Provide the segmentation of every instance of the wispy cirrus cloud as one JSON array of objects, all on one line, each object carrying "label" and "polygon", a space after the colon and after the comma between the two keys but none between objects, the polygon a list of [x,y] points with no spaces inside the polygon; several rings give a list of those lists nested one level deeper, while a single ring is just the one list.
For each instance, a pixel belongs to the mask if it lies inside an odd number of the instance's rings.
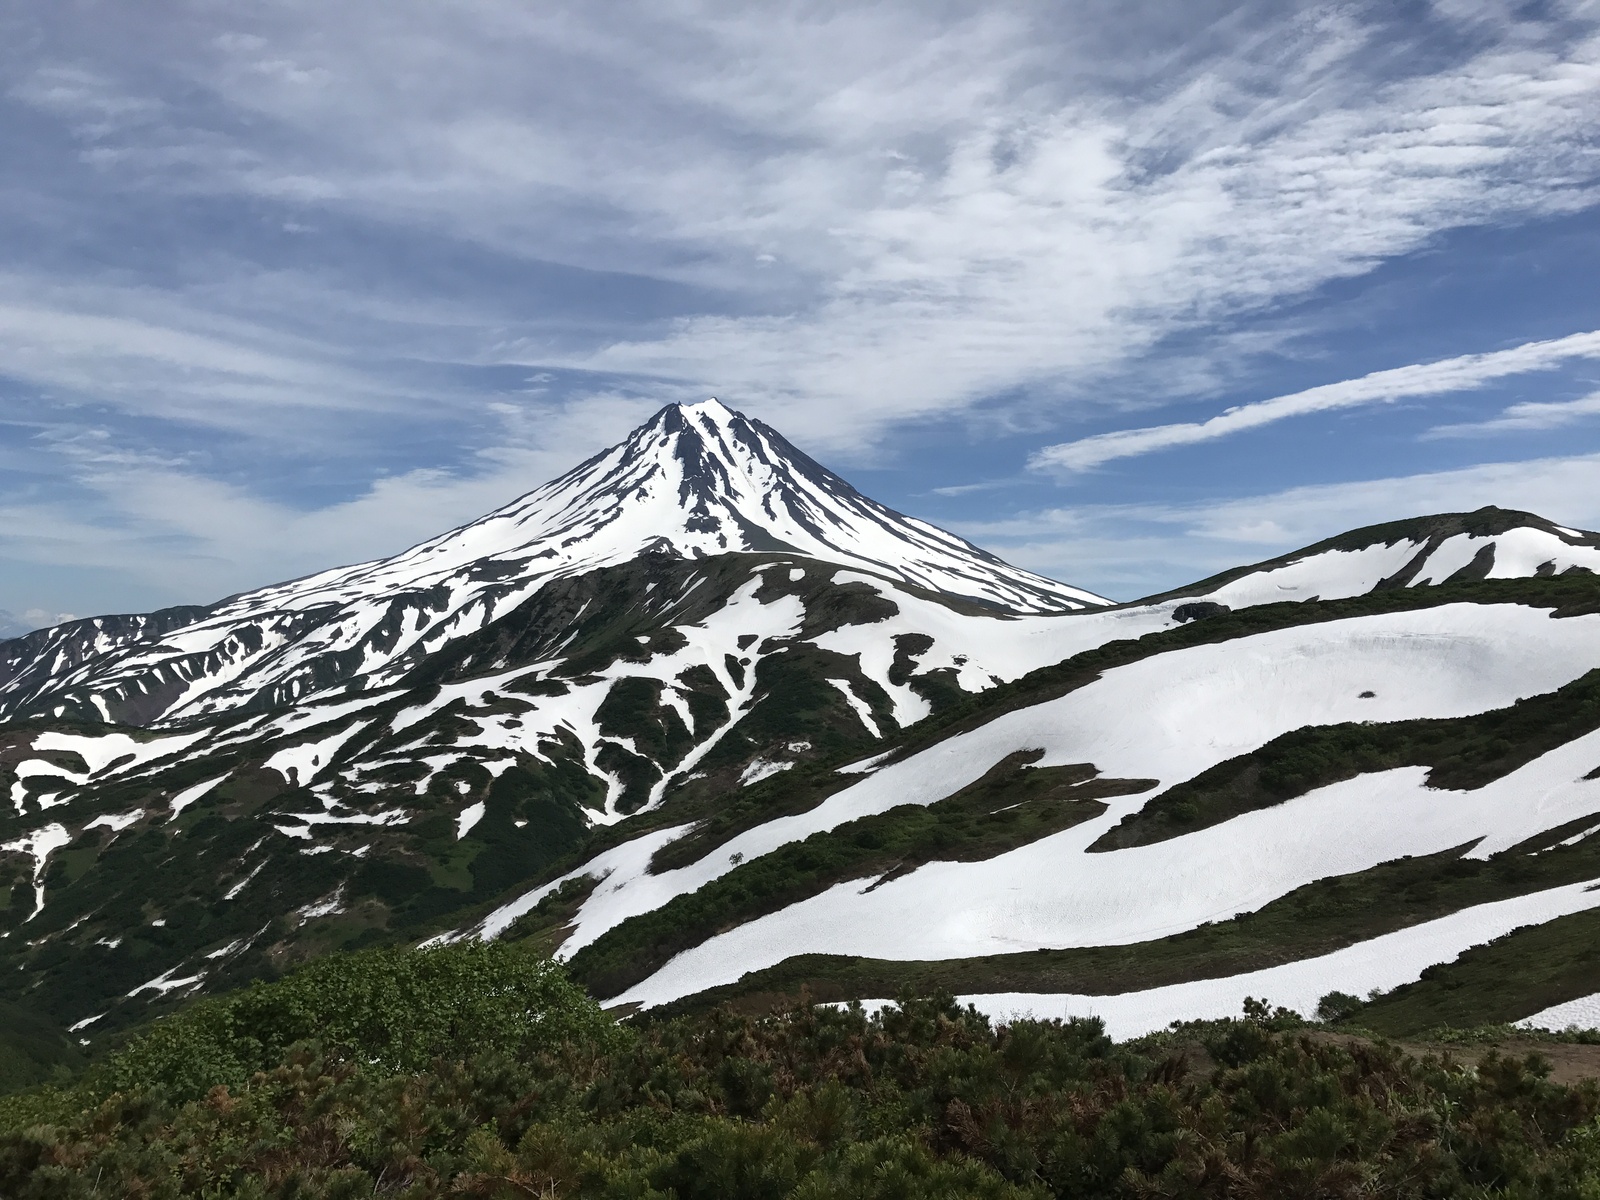
[{"label": "wispy cirrus cloud", "polygon": [[[1195,445],[1292,418],[1322,412],[1472,391],[1511,376],[1554,369],[1576,359],[1600,359],[1600,331],[1591,331],[1497,351],[1390,369],[1229,409],[1207,420],[1110,432],[1047,447],[1035,453],[1029,463],[1036,469],[1086,470],[1117,460],[1153,453],[1178,446]],[[1433,431],[1474,429],[1549,428],[1594,410],[1592,398],[1570,404],[1523,404],[1507,410],[1507,420],[1472,426],[1452,426]]]},{"label": "wispy cirrus cloud", "polygon": [[424,4],[269,5],[221,26],[180,26],[182,75],[211,105],[148,101],[104,73],[47,65],[16,94],[72,124],[96,168],[159,191],[252,196],[469,241],[501,253],[706,285],[726,295],[647,328],[567,338],[501,311],[456,334],[452,351],[463,358],[627,374],[726,393],[787,418],[797,434],[847,452],[905,422],[962,412],[1008,391],[1027,390],[1026,421],[1084,401],[1091,386],[1176,331],[1217,324],[1414,250],[1444,229],[1578,208],[1592,202],[1600,155],[1586,133],[1600,104],[1600,38],[1578,5],[1549,20],[1440,14],[1411,29],[1370,8],[1262,8],[1194,19],[1182,39],[1139,47],[1146,67],[1131,78],[1094,61],[1108,11],[897,6],[703,10],[695,5],[541,10],[483,0],[441,15]]},{"label": "wispy cirrus cloud", "polygon": [[[1223,62],[1209,61],[1138,106],[1078,96],[1049,111],[1011,111],[944,131],[942,161],[902,172],[860,210],[831,212],[827,239],[849,258],[805,310],[775,316],[690,318],[668,336],[611,344],[584,360],[587,364],[690,378],[721,371],[740,392],[777,402],[803,396],[824,422],[853,432],[958,409],[1007,389],[1026,388],[1035,413],[1044,393],[1081,404],[1089,384],[1178,330],[1219,323],[1419,248],[1442,229],[1587,205],[1597,163],[1576,135],[1600,96],[1600,42],[1588,37],[1556,48],[1502,43],[1442,70],[1376,84],[1358,65],[1377,30],[1322,12],[1279,24]],[[1283,72],[1269,87],[1258,76],[1270,64]]]},{"label": "wispy cirrus cloud", "polygon": [[1508,406],[1496,417],[1477,422],[1440,425],[1429,430],[1423,436],[1429,439],[1465,437],[1486,437],[1506,432],[1557,429],[1600,415],[1600,391],[1574,400],[1545,402],[1527,401]]},{"label": "wispy cirrus cloud", "polygon": [[[615,437],[654,403],[716,392],[845,467],[893,453],[897,433],[944,421],[1063,445],[1072,423],[1221,391],[1271,344],[1238,336],[1236,325],[1428,248],[1447,232],[1582,212],[1600,197],[1600,13],[1579,0],[1531,6],[1213,2],[845,4],[571,3],[271,0],[246,7],[188,6],[155,16],[135,6],[41,6],[0,18],[0,64],[9,80],[0,149],[17,163],[0,196],[0,401],[24,410],[0,504],[54,540],[0,543],[12,561],[95,571],[129,545],[185,598],[393,549],[502,501]],[[992,509],[1003,491],[929,476],[906,491],[964,488]],[[102,435],[131,453],[119,464],[66,451]],[[280,482],[297,469],[335,479],[312,496]],[[69,605],[0,592],[12,610]],[[1167,346],[1179,336],[1192,369],[1174,370]]]}]

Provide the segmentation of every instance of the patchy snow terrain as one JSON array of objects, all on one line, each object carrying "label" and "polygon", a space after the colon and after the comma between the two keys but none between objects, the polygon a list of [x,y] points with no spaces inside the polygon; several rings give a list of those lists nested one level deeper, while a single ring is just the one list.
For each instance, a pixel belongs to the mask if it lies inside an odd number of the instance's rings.
[{"label": "patchy snow terrain", "polygon": [[1327,600],[1362,595],[1384,587],[1437,585],[1455,579],[1502,579],[1560,575],[1572,571],[1600,572],[1600,536],[1559,526],[1533,515],[1488,508],[1477,513],[1440,516],[1358,530],[1276,560],[1245,568],[1182,590],[1181,594],[1236,607],[1317,598]]},{"label": "patchy snow terrain", "polygon": [[[0,715],[25,718],[0,727],[0,971],[70,1018],[114,1031],[159,997],[230,984],[330,945],[524,935],[559,891],[561,954],[569,958],[788,846],[854,821],[963,794],[1007,760],[1154,785],[964,856],[922,852],[853,880],[838,873],[661,948],[654,972],[615,998],[649,1006],[683,998],[806,953],[939,961],[1049,948],[1131,945],[1258,909],[1313,881],[1450,849],[1486,859],[1553,829],[1552,845],[1581,848],[1600,826],[1600,719],[1471,792],[1428,787],[1426,767],[1376,769],[1146,845],[1088,853],[1104,833],[1162,791],[1307,726],[1464,719],[1563,688],[1600,664],[1600,537],[1495,508],[1365,529],[1138,604],[1120,605],[1011,567],[953,536],[867,500],[763,426],[714,403],[666,408],[622,443],[496,512],[392,558],[325,572],[202,607],[81,621],[0,644]],[[1126,1025],[1235,1007],[1243,992],[1300,997],[1332,972],[1400,981],[1504,924],[1589,904],[1581,890],[1548,887],[1537,895],[1487,903],[1313,961],[1091,1002]],[[49,965],[80,955],[86,987]],[[1002,795],[980,823],[1019,807]]]},{"label": "patchy snow terrain", "polygon": [[[1053,1019],[1094,1016],[1102,1018],[1111,1037],[1123,1040],[1161,1029],[1178,1020],[1215,1019],[1239,1016],[1245,998],[1255,998],[1305,1014],[1315,1013],[1319,999],[1334,990],[1361,995],[1415,981],[1426,966],[1453,959],[1463,951],[1524,926],[1600,906],[1600,892],[1590,884],[1575,885],[1476,907],[1364,942],[1334,953],[1249,973],[1115,995],[997,993],[960,996],[959,1003],[973,1005],[997,1021],[1020,1018]],[[1592,997],[1586,1009],[1581,1001],[1549,1010],[1522,1023],[1548,1028],[1565,1028],[1544,1023],[1548,1013],[1564,1020],[1568,1011],[1594,1021],[1600,1013]]]},{"label": "patchy snow terrain", "polygon": [[[819,896],[737,928],[681,955],[622,999],[654,1004],[713,987],[800,953],[828,953],[904,959],[956,958],[1045,947],[1126,943],[1159,937],[1255,908],[1312,880],[1484,838],[1485,853],[1588,813],[1600,813],[1600,782],[1581,778],[1600,760],[1600,733],[1554,751],[1501,781],[1469,794],[1442,793],[1422,787],[1425,769],[1407,768],[1351,780],[1183,837],[1109,853],[1087,854],[1088,846],[1156,791],[1114,800],[1098,819],[981,863],[935,863],[866,891],[862,883],[842,883]],[[728,870],[728,853],[751,857],[851,819],[907,802],[932,803],[980,777],[1009,753],[1043,748],[1038,767],[1090,761],[1110,777],[1156,777],[1166,787],[1296,728],[1342,721],[1461,716],[1557,688],[1600,663],[1600,617],[1561,619],[1518,606],[1451,605],[1422,612],[1328,623],[1173,652],[1124,667],[1056,701],[1014,712],[875,773],[807,813],[770,822],[728,843],[717,856],[676,872],[618,882],[588,903],[566,948],[575,951],[617,922]]]}]

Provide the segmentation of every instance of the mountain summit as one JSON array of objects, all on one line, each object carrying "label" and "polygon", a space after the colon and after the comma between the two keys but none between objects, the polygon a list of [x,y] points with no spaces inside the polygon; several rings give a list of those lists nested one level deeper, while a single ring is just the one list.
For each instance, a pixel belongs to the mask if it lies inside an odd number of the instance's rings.
[{"label": "mountain summit", "polygon": [[967,541],[873,501],[793,446],[772,427],[733,411],[714,398],[697,404],[666,406],[622,442],[496,512],[392,559],[319,577],[339,586],[367,587],[457,569],[475,561],[518,559],[540,574],[586,571],[658,550],[689,558],[732,552],[788,552],[861,567],[915,585],[1015,612],[1062,612],[1107,604],[1104,598],[1013,567]]},{"label": "mountain summit", "polygon": [[388,687],[430,652],[477,631],[526,600],[547,583],[650,555],[694,559],[739,552],[786,552],[858,569],[1011,614],[1061,613],[1107,605],[1101,597],[1016,568],[954,535],[872,501],[789,443],[778,431],[710,399],[694,405],[667,405],[618,444],[498,510],[397,555],[247,592],[213,605],[75,622],[0,644],[0,717],[40,711],[71,712],[141,725],[183,720],[235,709],[297,702],[331,689]]}]

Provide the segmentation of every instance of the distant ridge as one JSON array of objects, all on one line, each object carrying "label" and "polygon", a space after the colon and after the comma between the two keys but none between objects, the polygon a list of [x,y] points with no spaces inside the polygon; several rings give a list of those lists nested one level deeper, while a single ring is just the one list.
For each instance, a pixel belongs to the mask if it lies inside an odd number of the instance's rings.
[{"label": "distant ridge", "polygon": [[1194,583],[1133,602],[1130,608],[1178,598],[1203,599],[1238,606],[1282,600],[1337,599],[1383,589],[1489,578],[1519,578],[1579,571],[1600,572],[1600,534],[1563,527],[1533,513],[1488,506],[1471,512],[1427,515],[1359,528],[1269,560],[1233,569]]}]

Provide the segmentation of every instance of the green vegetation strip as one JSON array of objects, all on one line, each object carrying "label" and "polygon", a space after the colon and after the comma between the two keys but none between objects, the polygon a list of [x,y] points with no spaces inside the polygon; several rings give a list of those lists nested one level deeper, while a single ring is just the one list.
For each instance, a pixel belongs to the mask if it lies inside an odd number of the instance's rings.
[{"label": "green vegetation strip", "polygon": [[1127,945],[1070,948],[938,961],[899,961],[825,955],[799,955],[733,983],[675,1003],[670,1011],[693,1011],[728,1001],[757,1012],[781,1005],[804,993],[820,1000],[891,997],[908,991],[921,995],[943,990],[959,995],[1017,991],[1109,995],[1201,979],[1224,977],[1323,955],[1378,936],[1480,904],[1600,877],[1600,837],[1530,853],[1572,831],[1565,828],[1483,860],[1461,858],[1469,845],[1425,857],[1399,859],[1361,872],[1328,878],[1303,886],[1258,910],[1166,938]]},{"label": "green vegetation strip", "polygon": [[674,955],[732,927],[806,899],[846,880],[896,876],[929,861],[975,861],[990,858],[1101,814],[1105,807],[1097,798],[1147,790],[1152,781],[1098,779],[1090,766],[1031,768],[1043,752],[1029,751],[1007,757],[978,781],[935,805],[905,805],[843,824],[742,864],[692,893],[678,896],[656,910],[628,919],[576,953],[570,971],[596,995],[610,998],[649,976]]},{"label": "green vegetation strip", "polygon": [[1361,1006],[1345,1018],[1348,1025],[1393,1036],[1411,1036],[1443,1026],[1456,1028],[1516,1021],[1554,1005],[1600,992],[1600,910],[1591,909],[1513,931],[1487,944],[1467,950],[1453,962],[1427,968],[1418,982],[1402,986]]},{"label": "green vegetation strip", "polygon": [[1153,798],[1095,842],[1089,851],[1108,851],[1157,842],[1222,823],[1245,812],[1270,807],[1320,787],[1369,773],[1407,766],[1428,766],[1430,788],[1473,790],[1505,776],[1552,749],[1600,728],[1600,670],[1594,670],[1554,692],[1518,701],[1510,707],[1461,718],[1415,720],[1383,724],[1351,723],[1303,728],[1281,736],[1250,753],[1227,760]]},{"label": "green vegetation strip", "polygon": [[[1550,609],[1559,618],[1600,612],[1600,576],[1575,573],[1561,576],[1478,581],[1386,590],[1348,599],[1274,603],[1224,613],[1132,639],[1116,640],[942,707],[879,751],[903,759],[954,735],[978,728],[1006,713],[1050,701],[1097,680],[1106,671],[1164,653],[1323,622],[1419,610],[1455,603],[1503,603]],[[652,871],[672,869],[704,857],[739,834],[779,816],[808,810],[860,778],[835,774],[838,761],[767,782],[761,789],[730,797],[691,832],[663,848],[652,862]],[[640,834],[644,825],[612,826],[586,855]],[[648,817],[651,829],[685,819],[670,803]]]},{"label": "green vegetation strip", "polygon": [[[1600,1192],[1600,1087],[1554,1085],[1540,1061],[1487,1056],[1472,1069],[1364,1041],[1310,1036],[1293,1017],[1251,1002],[1243,1020],[1201,1023],[1119,1047],[1097,1021],[1019,1022],[1000,1028],[942,998],[911,1000],[877,1015],[815,1008],[757,1020],[724,1012],[618,1028],[560,978],[559,969],[503,951],[449,947],[408,957],[332,956],[307,976],[180,1011],[90,1079],[0,1101],[0,1194],[12,1200],[106,1197],[390,1198],[561,1197],[573,1200],[1129,1200],[1139,1197],[1590,1197]],[[417,1004],[418,1037],[362,1018],[352,999],[383,1000],[380,981]],[[281,1046],[282,1038],[307,1029],[324,1035]]]},{"label": "green vegetation strip", "polygon": [[533,908],[511,924],[497,940],[509,943],[519,943],[522,948],[552,956],[574,929],[577,917],[583,905],[594,892],[600,881],[596,876],[586,875],[568,880],[542,898]]}]

